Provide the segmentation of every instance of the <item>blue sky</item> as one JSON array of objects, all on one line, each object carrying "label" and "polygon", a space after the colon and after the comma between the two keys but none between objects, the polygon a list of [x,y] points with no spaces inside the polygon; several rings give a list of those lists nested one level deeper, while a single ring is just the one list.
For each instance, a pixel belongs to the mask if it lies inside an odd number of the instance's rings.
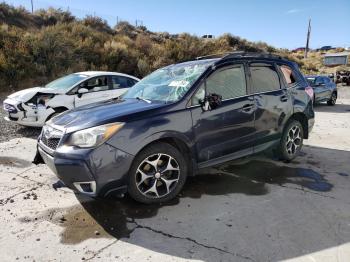
[{"label": "blue sky", "polygon": [[[218,36],[227,32],[241,37],[251,41],[263,41],[280,48],[295,48],[305,45],[308,19],[312,19],[311,47],[315,48],[327,45],[344,47],[350,46],[350,0],[334,0],[330,1],[320,0],[316,1],[308,0],[247,0],[241,1],[225,0],[120,0],[34,0],[34,9],[52,7],[67,9],[80,18],[88,14],[100,16],[113,26],[116,24],[117,18],[128,21],[134,24],[136,19],[142,20],[144,25],[151,31],[166,31],[172,33],[186,32],[200,36],[204,34],[211,34]],[[21,5],[30,10],[30,0],[5,0],[5,2],[17,6]]]}]

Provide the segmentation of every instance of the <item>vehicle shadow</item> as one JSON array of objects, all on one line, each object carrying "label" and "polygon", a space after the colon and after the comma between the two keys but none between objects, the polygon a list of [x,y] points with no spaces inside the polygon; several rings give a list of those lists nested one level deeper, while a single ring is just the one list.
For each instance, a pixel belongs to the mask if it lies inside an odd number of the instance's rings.
[{"label": "vehicle shadow", "polygon": [[327,105],[327,103],[319,103],[314,106],[314,110],[316,113],[319,112],[323,112],[340,113],[350,113],[350,105],[348,104],[341,104],[337,103],[336,105],[332,106]]}]

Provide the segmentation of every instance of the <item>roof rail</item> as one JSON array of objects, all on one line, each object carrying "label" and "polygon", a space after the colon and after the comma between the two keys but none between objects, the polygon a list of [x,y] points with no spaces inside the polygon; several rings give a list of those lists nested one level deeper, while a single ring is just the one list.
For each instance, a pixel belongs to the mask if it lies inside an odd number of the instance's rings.
[{"label": "roof rail", "polygon": [[208,59],[215,58],[221,58],[229,53],[227,53],[227,52],[225,53],[220,53],[207,55],[198,57],[196,57],[196,60]]},{"label": "roof rail", "polygon": [[237,52],[232,52],[227,54],[226,56],[222,57],[222,59],[232,58],[241,57],[246,57],[263,58],[271,58],[280,59],[284,59],[282,56],[270,53],[260,52],[249,52],[239,51]]},{"label": "roof rail", "polygon": [[260,52],[253,52],[237,51],[233,51],[235,52],[230,52],[214,54],[198,57],[195,59],[198,60],[214,58],[219,58],[224,59],[242,57],[248,57],[263,58],[267,58],[284,59],[282,56],[270,53]]}]

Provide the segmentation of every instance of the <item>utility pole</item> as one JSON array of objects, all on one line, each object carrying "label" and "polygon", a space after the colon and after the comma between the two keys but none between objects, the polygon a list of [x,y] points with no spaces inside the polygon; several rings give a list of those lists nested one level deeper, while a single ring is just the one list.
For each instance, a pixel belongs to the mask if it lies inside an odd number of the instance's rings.
[{"label": "utility pole", "polygon": [[311,19],[309,19],[308,27],[307,38],[305,50],[304,58],[308,58],[307,57],[309,49],[309,43],[311,31]]},{"label": "utility pole", "polygon": [[33,15],[33,9],[34,11],[33,4],[33,0],[31,0],[31,10]]}]

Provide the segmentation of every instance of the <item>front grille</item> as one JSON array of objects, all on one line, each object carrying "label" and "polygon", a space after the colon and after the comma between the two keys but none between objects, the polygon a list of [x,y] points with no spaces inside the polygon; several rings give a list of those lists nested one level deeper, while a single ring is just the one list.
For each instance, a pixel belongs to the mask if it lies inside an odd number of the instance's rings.
[{"label": "front grille", "polygon": [[44,126],[43,129],[41,137],[41,141],[44,145],[53,150],[54,150],[57,148],[62,137],[62,131],[58,130],[48,126]]},{"label": "front grille", "polygon": [[61,138],[51,138],[47,139],[46,137],[42,137],[41,142],[42,140],[43,144],[50,148],[50,149],[55,150],[57,147],[59,143],[60,139]]}]

